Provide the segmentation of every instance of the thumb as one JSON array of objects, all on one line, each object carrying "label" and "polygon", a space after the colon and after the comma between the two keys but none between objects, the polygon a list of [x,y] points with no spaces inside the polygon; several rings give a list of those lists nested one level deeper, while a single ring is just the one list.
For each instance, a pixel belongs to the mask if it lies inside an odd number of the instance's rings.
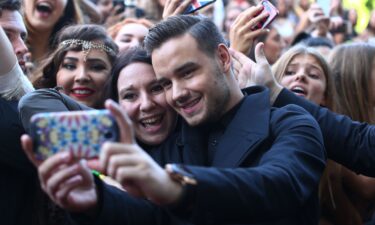
[{"label": "thumb", "polygon": [[108,109],[115,118],[119,128],[120,134],[120,142],[126,144],[131,144],[135,143],[135,140],[133,126],[131,121],[126,112],[123,111],[119,105],[112,100],[107,100],[105,103],[106,108]]},{"label": "thumb", "polygon": [[255,59],[257,64],[261,66],[267,64],[269,64],[264,52],[264,43],[262,42],[260,42],[256,45],[255,50]]},{"label": "thumb", "polygon": [[33,143],[31,137],[29,135],[23,134],[21,137],[21,145],[23,149],[23,150],[27,156],[30,161],[37,167],[42,162],[35,159],[33,149]]}]

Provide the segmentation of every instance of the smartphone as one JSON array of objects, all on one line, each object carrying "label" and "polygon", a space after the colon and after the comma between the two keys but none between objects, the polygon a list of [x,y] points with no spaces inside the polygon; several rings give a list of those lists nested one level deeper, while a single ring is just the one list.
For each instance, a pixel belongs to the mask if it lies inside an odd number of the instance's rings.
[{"label": "smartphone", "polygon": [[198,10],[211,4],[215,2],[217,0],[193,0],[192,4],[188,6],[188,7],[183,14],[189,14],[193,13]]},{"label": "smartphone", "polygon": [[125,11],[125,1],[123,0],[113,0],[112,5],[113,3],[113,7],[117,7],[115,6],[120,5],[119,9],[116,11],[116,15],[121,13]]},{"label": "smartphone", "polygon": [[37,160],[41,160],[42,161],[58,152],[65,151],[71,151],[74,157],[79,158],[86,158],[88,159],[98,157],[100,150],[102,144],[107,141],[118,141],[119,137],[119,132],[117,124],[114,118],[108,110],[90,110],[88,111],[73,111],[63,112],[39,113],[31,117],[31,132],[30,134],[33,140],[35,156]]},{"label": "smartphone", "polygon": [[330,7],[330,1],[326,0],[316,0],[316,2],[322,9],[326,17],[327,16],[331,16],[329,15]]},{"label": "smartphone", "polygon": [[136,0],[124,0],[124,3],[126,7],[128,7],[132,8],[136,7]]},{"label": "smartphone", "polygon": [[263,29],[269,26],[277,16],[279,13],[279,12],[275,6],[270,2],[267,0],[263,0],[259,3],[262,4],[264,8],[263,10],[267,11],[269,14],[269,16],[257,24],[252,30]]}]

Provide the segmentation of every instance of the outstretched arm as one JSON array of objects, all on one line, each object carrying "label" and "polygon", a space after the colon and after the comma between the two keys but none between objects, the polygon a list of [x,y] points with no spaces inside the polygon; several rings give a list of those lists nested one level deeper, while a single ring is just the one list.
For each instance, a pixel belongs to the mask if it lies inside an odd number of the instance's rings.
[{"label": "outstretched arm", "polygon": [[1,48],[0,55],[0,76],[4,75],[10,72],[17,63],[17,59],[15,54],[14,53],[12,46],[5,32],[1,26],[0,27],[0,50]]}]

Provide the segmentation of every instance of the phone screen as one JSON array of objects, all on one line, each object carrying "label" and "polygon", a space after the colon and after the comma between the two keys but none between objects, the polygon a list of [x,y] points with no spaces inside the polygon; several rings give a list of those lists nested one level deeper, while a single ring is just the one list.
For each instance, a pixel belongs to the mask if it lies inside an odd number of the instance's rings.
[{"label": "phone screen", "polygon": [[200,9],[209,5],[210,4],[214,3],[217,0],[193,0],[192,4],[185,10],[184,14],[190,14]]},{"label": "phone screen", "polygon": [[316,0],[316,2],[322,9],[325,15],[325,16],[329,16],[330,6],[330,1],[326,0]]}]

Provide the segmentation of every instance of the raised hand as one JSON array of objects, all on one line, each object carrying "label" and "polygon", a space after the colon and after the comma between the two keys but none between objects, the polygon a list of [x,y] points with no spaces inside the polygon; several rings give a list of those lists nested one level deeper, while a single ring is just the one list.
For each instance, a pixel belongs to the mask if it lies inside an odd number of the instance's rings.
[{"label": "raised hand", "polygon": [[243,88],[248,87],[254,85],[261,85],[266,86],[270,89],[271,93],[271,102],[272,104],[282,89],[281,85],[277,83],[273,74],[270,66],[264,54],[263,47],[264,49],[264,44],[260,42],[256,45],[255,52],[255,56],[256,62],[253,61],[244,54],[233,49],[229,49],[233,60],[233,69],[238,82],[240,87]]},{"label": "raised hand", "polygon": [[182,14],[192,2],[194,0],[166,0],[164,8],[162,17],[165,19],[171,16]]},{"label": "raised hand", "polygon": [[115,117],[120,130],[120,143],[107,143],[103,145],[100,157],[100,163],[104,172],[122,185],[126,191],[135,196],[146,198],[158,204],[167,204],[176,201],[182,193],[182,189],[181,185],[173,181],[169,176],[164,169],[159,166],[147,153],[136,144],[132,124],[126,113],[121,110],[120,106],[111,100],[107,100],[106,107]]},{"label": "raised hand", "polygon": [[27,135],[22,135],[21,140],[22,146],[25,152],[34,165],[37,166],[39,178],[42,189],[46,192],[50,199],[62,208],[72,212],[83,212],[90,213],[96,210],[98,197],[95,184],[90,170],[87,166],[84,160],[79,161],[75,160],[69,151],[61,152],[49,158],[42,162],[35,159],[34,157],[31,138]]},{"label": "raised hand", "polygon": [[263,13],[263,5],[255,6],[249,8],[241,13],[236,19],[230,29],[229,35],[231,46],[231,48],[243,53],[244,54],[248,55],[251,49],[256,38],[269,32],[269,29],[254,29],[257,24],[269,16],[268,12],[264,11]]}]

